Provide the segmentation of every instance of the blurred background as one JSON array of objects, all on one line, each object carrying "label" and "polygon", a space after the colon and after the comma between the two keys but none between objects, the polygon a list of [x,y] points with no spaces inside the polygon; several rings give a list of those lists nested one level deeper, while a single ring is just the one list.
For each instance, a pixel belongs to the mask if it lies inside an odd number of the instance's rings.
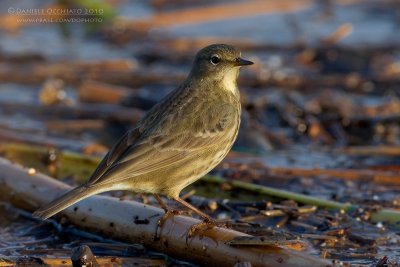
[{"label": "blurred background", "polygon": [[[195,53],[204,46],[214,43],[232,44],[242,51],[243,57],[257,63],[241,70],[239,81],[243,110],[241,130],[233,151],[211,174],[226,178],[279,188],[320,198],[356,204],[362,209],[352,214],[319,210],[300,217],[297,202],[273,202],[267,209],[284,210],[279,216],[258,216],[265,207],[248,209],[249,203],[266,203],[265,197],[250,192],[244,193],[225,184],[212,190],[200,182],[186,190],[188,200],[208,211],[214,217],[235,220],[246,218],[263,229],[282,229],[284,233],[306,238],[317,256],[370,265],[385,259],[385,264],[397,264],[400,257],[398,231],[383,220],[373,220],[368,212],[375,208],[399,209],[400,101],[400,2],[396,0],[269,0],[229,1],[171,0],[129,1],[125,0],[25,1],[1,0],[0,5],[0,152],[3,156],[72,184],[83,182],[95,166],[72,168],[57,161],[63,151],[72,151],[88,156],[102,156],[125,131],[130,128],[159,100],[183,81],[188,73]],[[1,227],[11,240],[22,230],[37,223],[28,218],[11,219]],[[115,196],[155,203],[146,197],[116,192]],[[46,244],[49,255],[55,247],[68,248],[68,241],[61,244]],[[0,243],[0,255],[10,253],[10,245]],[[239,205],[221,204],[224,197],[243,204]],[[15,254],[21,256],[26,248],[22,240],[21,249]],[[16,224],[20,227],[14,232],[7,229]],[[30,242],[37,232],[26,235]],[[72,237],[72,243],[83,237]],[[53,226],[44,224],[46,231]],[[2,216],[8,216],[10,208]],[[332,241],[332,236],[341,240]]]}]

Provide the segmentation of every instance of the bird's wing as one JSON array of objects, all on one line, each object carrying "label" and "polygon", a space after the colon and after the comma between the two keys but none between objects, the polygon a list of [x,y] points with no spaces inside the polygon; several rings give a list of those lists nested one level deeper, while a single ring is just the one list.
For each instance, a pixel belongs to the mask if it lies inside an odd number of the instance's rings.
[{"label": "bird's wing", "polygon": [[206,149],[214,144],[226,134],[226,130],[234,126],[238,111],[232,105],[226,104],[221,104],[217,108],[209,109],[211,108],[200,107],[190,112],[197,115],[193,117],[189,114],[181,114],[186,110],[180,110],[163,117],[152,125],[144,129],[140,130],[140,125],[123,136],[115,146],[111,149],[92,176],[89,182],[90,184],[113,183],[151,172],[166,167],[184,160],[189,156],[193,155],[202,149]]},{"label": "bird's wing", "polygon": [[140,135],[140,133],[136,127],[134,129],[127,131],[114,145],[108,152],[104,157],[95,170],[92,174],[88,181],[88,184],[93,184],[109,170],[109,169],[126,150],[128,147],[136,141]]}]

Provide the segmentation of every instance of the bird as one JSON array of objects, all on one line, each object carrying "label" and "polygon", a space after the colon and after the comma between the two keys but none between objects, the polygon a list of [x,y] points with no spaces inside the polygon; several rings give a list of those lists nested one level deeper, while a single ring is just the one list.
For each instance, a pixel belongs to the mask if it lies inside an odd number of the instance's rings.
[{"label": "bird", "polygon": [[241,58],[241,52],[233,46],[225,44],[213,44],[203,48],[197,52],[190,72],[182,84],[165,96],[159,103],[155,104],[141,120],[131,129],[126,132],[111,148],[85,183],[69,191],[33,213],[34,217],[46,219],[56,214],[70,206],[90,196],[112,190],[128,190],[138,193],[145,193],[152,194],[167,214],[174,212],[161,199],[160,195],[176,201],[191,210],[206,222],[212,222],[212,218],[181,198],[180,193],[184,188],[204,176],[223,160],[232,147],[239,131],[241,110],[240,95],[237,84],[240,67],[255,64],[251,61]]}]

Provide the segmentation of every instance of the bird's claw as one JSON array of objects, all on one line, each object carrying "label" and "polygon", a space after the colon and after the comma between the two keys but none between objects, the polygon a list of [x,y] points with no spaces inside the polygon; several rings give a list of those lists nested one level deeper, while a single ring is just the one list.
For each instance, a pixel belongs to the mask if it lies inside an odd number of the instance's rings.
[{"label": "bird's claw", "polygon": [[163,227],[165,223],[169,218],[174,216],[177,215],[181,215],[182,213],[181,211],[177,210],[166,210],[162,217],[158,220],[157,225],[156,234],[155,239],[157,240],[160,238],[161,234],[162,227]]},{"label": "bird's claw", "polygon": [[169,218],[174,216],[177,215],[181,215],[182,213],[181,211],[177,210],[166,210],[163,216],[159,219],[158,223],[158,227],[162,227]]},{"label": "bird's claw", "polygon": [[208,230],[212,229],[215,227],[227,227],[226,223],[224,222],[219,222],[209,219],[211,220],[205,220],[190,227],[190,228],[187,233],[186,238],[186,243],[188,243],[188,239],[191,238],[198,236],[201,238],[205,236],[209,237],[215,241],[215,239],[211,233],[208,233]]}]

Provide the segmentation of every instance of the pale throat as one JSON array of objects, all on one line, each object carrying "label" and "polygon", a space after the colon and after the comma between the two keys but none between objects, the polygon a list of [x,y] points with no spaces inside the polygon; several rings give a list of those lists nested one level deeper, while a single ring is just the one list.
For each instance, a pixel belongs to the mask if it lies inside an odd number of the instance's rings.
[{"label": "pale throat", "polygon": [[237,92],[237,85],[236,81],[239,73],[239,68],[237,67],[235,67],[226,72],[222,79],[222,85],[224,89],[233,93]]}]

